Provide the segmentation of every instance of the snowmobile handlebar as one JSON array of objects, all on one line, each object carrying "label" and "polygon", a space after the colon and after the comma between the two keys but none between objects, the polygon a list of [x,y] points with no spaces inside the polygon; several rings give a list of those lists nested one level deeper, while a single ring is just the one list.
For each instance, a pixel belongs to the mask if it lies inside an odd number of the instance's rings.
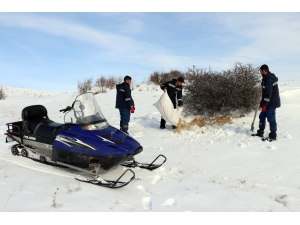
[{"label": "snowmobile handlebar", "polygon": [[64,109],[59,110],[59,112],[63,112],[64,113],[71,110],[72,108],[73,107],[68,106]]}]

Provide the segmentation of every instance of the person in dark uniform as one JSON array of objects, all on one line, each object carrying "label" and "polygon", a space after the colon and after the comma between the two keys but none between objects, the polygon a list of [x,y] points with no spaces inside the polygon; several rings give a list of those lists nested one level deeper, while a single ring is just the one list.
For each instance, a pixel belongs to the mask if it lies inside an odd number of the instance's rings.
[{"label": "person in dark uniform", "polygon": [[116,98],[116,104],[115,108],[118,108],[120,113],[120,130],[128,134],[130,115],[135,112],[135,108],[134,101],[131,95],[131,91],[130,87],[131,81],[131,77],[129,76],[125,76],[124,78],[124,82],[116,85],[116,89],[117,93]]},{"label": "person in dark uniform", "polygon": [[263,78],[261,83],[262,89],[262,96],[260,104],[261,110],[259,117],[259,129],[256,134],[253,135],[256,136],[263,137],[264,135],[264,131],[266,124],[266,118],[269,123],[270,128],[270,132],[268,138],[269,142],[270,141],[276,140],[277,136],[276,132],[277,130],[276,115],[276,108],[280,108],[281,104],[279,93],[278,83],[278,79],[274,74],[269,71],[269,67],[265,64],[260,67],[260,72]]},{"label": "person in dark uniform", "polygon": [[[171,100],[175,110],[176,108],[177,103],[179,107],[183,107],[182,94],[182,85],[184,82],[184,78],[182,77],[178,77],[177,79],[173,79],[170,81],[168,81],[160,85],[161,88],[165,93],[166,91]],[[161,129],[165,129],[166,127],[165,128],[166,121],[162,118],[161,117],[160,127]],[[172,128],[174,129],[178,128],[176,126],[172,125]]]}]

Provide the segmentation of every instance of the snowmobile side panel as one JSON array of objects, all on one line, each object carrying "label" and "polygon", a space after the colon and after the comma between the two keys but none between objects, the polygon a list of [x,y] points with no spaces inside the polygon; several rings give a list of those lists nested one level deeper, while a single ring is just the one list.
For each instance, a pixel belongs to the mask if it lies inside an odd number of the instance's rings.
[{"label": "snowmobile side panel", "polygon": [[119,156],[136,154],[136,153],[141,147],[139,143],[132,138],[128,136],[122,132],[118,132],[116,128],[109,126],[108,128],[101,130],[88,131],[83,129],[79,126],[73,126],[69,126],[69,130],[63,129],[58,133],[53,144],[54,148],[63,149],[68,151],[72,151],[78,153],[98,155],[106,155]]},{"label": "snowmobile side panel", "polygon": [[[120,156],[108,155],[98,155],[94,154],[78,153],[72,151],[68,151],[61,149],[55,148],[54,146],[52,154],[52,161],[57,161],[65,163],[82,168],[88,168],[91,163],[100,163],[102,169],[107,170],[111,169],[113,167],[118,165],[123,162],[127,160],[129,160],[134,156],[132,155],[124,155]],[[135,154],[137,154],[142,151],[141,147],[138,152]]]}]

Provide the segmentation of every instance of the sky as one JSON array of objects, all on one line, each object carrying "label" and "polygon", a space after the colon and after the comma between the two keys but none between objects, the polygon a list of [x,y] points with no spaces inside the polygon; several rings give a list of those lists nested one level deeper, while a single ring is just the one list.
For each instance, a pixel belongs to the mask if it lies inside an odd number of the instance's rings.
[{"label": "sky", "polygon": [[64,1],[63,5],[56,1],[43,1],[43,5],[38,1],[31,1],[31,6],[26,5],[21,1],[13,1],[0,6],[0,85],[23,87],[51,91],[76,91],[78,83],[90,78],[94,81],[101,76],[110,76],[123,77],[127,75],[131,76],[136,83],[147,81],[151,73],[155,71],[166,72],[173,70],[187,71],[187,68],[210,68],[216,71],[231,69],[236,61],[257,66],[268,64],[271,71],[283,81],[295,80],[299,79],[300,37],[300,14],[291,2],[286,0],[284,6],[272,4],[272,6],[260,1],[245,2],[243,7],[237,6],[238,1],[228,1],[224,2],[212,1],[196,7],[192,1],[179,2],[173,2],[174,6],[159,3],[159,1],[144,2],[143,6],[137,1],[127,1],[127,5],[120,1],[111,1],[107,4],[98,6],[96,1],[85,1],[84,6],[77,1]]}]

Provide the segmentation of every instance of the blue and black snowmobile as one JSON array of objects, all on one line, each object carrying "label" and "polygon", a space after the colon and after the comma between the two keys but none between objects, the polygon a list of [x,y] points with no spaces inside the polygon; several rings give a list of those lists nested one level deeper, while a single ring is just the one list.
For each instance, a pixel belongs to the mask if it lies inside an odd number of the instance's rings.
[{"label": "blue and black snowmobile", "polygon": [[[44,163],[52,165],[65,167],[77,170],[94,176],[93,179],[76,179],[101,186],[113,188],[123,187],[129,183],[135,178],[135,174],[131,169],[127,169],[117,180],[107,180],[100,177],[100,172],[108,172],[110,169],[120,165],[127,167],[138,167],[150,170],[160,167],[166,160],[165,155],[159,155],[149,164],[136,162],[134,156],[142,152],[143,148],[133,137],[110,125],[102,113],[98,105],[93,93],[89,92],[84,94],[78,95],[72,105],[65,108],[59,111],[64,113],[64,123],[58,123],[49,119],[47,109],[42,105],[33,105],[26,107],[22,110],[22,121],[7,123],[6,142],[16,141],[17,143],[10,148],[13,155],[20,155]],[[120,180],[125,173],[131,173],[130,179],[125,182]],[[159,164],[154,164],[158,159],[163,162]]]}]

